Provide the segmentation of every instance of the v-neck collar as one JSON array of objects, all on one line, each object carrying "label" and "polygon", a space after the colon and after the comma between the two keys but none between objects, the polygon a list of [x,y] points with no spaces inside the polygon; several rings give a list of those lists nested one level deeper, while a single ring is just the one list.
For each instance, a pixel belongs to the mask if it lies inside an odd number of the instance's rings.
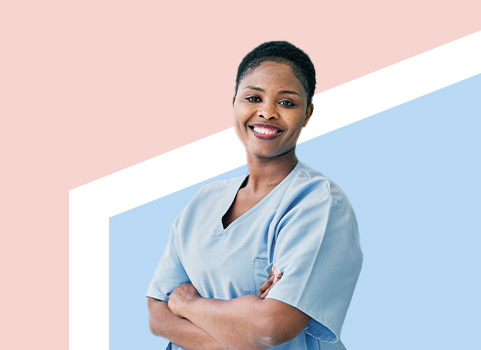
[{"label": "v-neck collar", "polygon": [[218,222],[220,226],[220,232],[224,234],[254,212],[266,202],[271,197],[296,173],[298,168],[301,166],[301,162],[299,160],[298,162],[292,171],[278,184],[266,195],[257,203],[244,213],[233,221],[225,228],[223,227],[222,219],[233,204],[239,190],[248,177],[250,173],[247,173],[243,176],[239,177],[238,181],[235,186],[232,186],[232,191],[228,195],[229,201],[226,201],[226,205]]}]

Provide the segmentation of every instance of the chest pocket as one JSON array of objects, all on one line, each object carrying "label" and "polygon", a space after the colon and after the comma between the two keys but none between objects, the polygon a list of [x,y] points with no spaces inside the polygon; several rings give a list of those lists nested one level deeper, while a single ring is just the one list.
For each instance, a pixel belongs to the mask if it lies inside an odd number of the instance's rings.
[{"label": "chest pocket", "polygon": [[267,280],[268,274],[266,271],[266,269],[268,265],[268,259],[264,258],[255,258],[254,261],[254,270],[253,270],[255,286],[255,294],[257,295],[263,283]]}]

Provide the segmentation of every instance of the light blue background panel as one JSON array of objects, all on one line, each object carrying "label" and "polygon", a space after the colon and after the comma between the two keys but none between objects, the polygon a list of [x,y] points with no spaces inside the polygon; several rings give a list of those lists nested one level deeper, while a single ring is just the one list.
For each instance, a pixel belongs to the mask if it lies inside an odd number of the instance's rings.
[{"label": "light blue background panel", "polygon": [[[349,350],[452,349],[471,348],[479,344],[481,279],[481,231],[479,218],[481,213],[481,168],[480,164],[481,138],[481,74],[297,146],[299,159],[330,177],[347,193],[357,214],[364,257],[363,269],[340,337]],[[110,218],[110,348],[115,350],[132,349],[163,349],[168,342],[149,334],[145,292],[167,241],[170,224],[203,183],[202,183]],[[234,177],[247,171],[244,167],[215,178]]]}]

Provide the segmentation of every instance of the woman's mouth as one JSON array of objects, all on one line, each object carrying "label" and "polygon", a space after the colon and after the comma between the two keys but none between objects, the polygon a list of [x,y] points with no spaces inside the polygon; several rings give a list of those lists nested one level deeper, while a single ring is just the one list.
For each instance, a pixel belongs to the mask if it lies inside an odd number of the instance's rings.
[{"label": "woman's mouth", "polygon": [[279,136],[283,130],[280,129],[271,125],[255,124],[254,125],[250,125],[249,127],[252,131],[252,132],[257,138],[266,139],[271,139],[275,138]]}]

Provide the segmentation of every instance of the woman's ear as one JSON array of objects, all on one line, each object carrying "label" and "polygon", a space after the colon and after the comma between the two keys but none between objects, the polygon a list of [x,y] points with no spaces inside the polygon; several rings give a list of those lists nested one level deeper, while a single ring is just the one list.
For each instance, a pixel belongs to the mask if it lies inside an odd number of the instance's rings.
[{"label": "woman's ear", "polygon": [[232,102],[232,103],[234,107],[236,96],[236,94],[234,94]]},{"label": "woman's ear", "polygon": [[312,115],[314,109],[314,105],[311,103],[307,108],[304,122],[303,126],[305,127],[307,124],[309,120]]}]

